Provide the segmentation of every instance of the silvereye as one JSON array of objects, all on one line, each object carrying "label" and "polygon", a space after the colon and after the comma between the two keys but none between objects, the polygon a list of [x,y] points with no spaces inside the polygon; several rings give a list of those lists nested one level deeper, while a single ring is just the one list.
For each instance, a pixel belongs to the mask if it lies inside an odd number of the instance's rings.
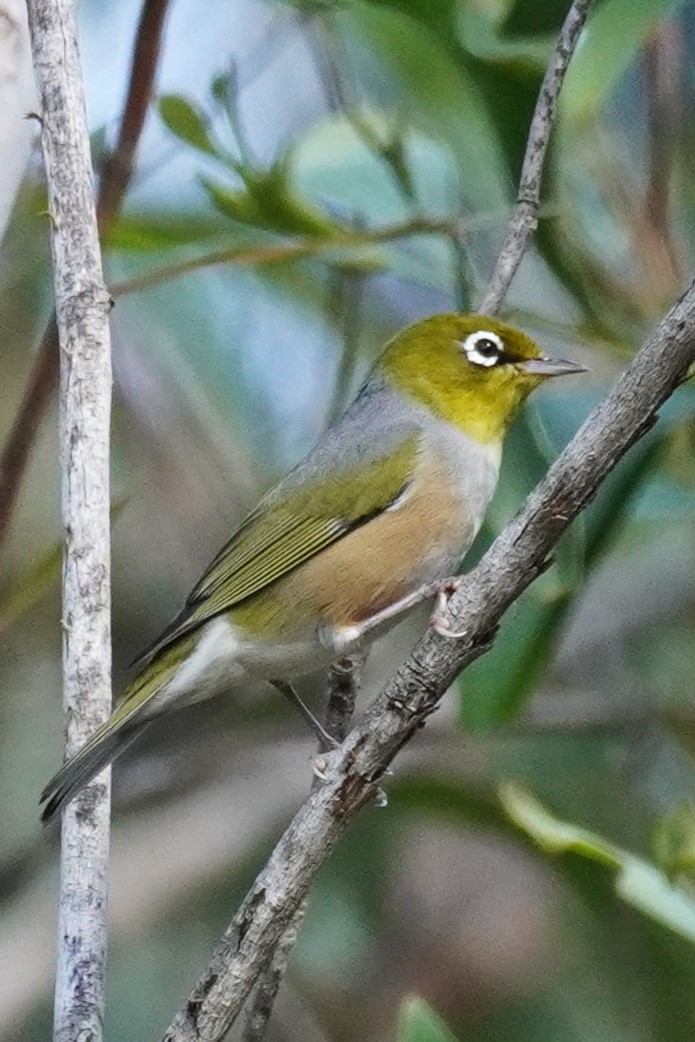
[{"label": "silvereye", "polygon": [[[311,452],[263,498],[213,560],[176,617],[141,658],[142,666],[110,717],[50,781],[42,795],[44,821],[51,817],[157,716],[259,677],[287,692],[289,680],[326,666],[338,657],[359,650],[419,601],[451,588],[450,575],[472,543],[496,486],[504,435],[521,402],[546,378],[583,371],[577,363],[547,358],[526,334],[492,318],[476,315],[444,314],[420,321],[390,340],[353,403]],[[447,632],[440,601],[432,623],[443,633]]]}]

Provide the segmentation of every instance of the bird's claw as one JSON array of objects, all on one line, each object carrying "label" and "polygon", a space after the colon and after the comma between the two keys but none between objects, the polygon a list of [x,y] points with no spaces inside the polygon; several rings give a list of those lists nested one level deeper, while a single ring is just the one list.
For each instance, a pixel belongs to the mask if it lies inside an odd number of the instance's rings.
[{"label": "bird's claw", "polygon": [[454,630],[448,615],[448,603],[451,597],[459,588],[463,582],[463,577],[454,577],[441,583],[436,592],[435,606],[430,618],[430,626],[439,636],[450,639],[461,639],[467,634],[467,630]]}]

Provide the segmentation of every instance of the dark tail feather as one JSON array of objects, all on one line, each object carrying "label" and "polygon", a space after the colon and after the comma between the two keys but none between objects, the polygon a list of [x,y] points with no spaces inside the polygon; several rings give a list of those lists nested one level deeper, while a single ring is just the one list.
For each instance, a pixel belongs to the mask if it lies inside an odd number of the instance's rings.
[{"label": "dark tail feather", "polygon": [[46,824],[97,774],[123,752],[141,732],[147,726],[147,722],[139,721],[123,725],[111,734],[106,734],[95,742],[90,741],[69,760],[62,767],[48,783],[41,794],[40,802],[45,803],[41,816],[42,823]]}]

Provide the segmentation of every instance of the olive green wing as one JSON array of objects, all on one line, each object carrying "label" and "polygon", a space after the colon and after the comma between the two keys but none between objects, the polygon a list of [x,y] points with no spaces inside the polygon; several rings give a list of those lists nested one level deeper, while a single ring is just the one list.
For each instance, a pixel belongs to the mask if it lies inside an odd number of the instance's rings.
[{"label": "olive green wing", "polygon": [[302,468],[310,466],[311,457],[265,498],[218,554],[190,594],[182,611],[141,658],[158,654],[185,635],[267,587],[356,528],[393,506],[408,486],[414,472],[420,437],[411,431],[384,456],[359,460],[336,472],[318,468],[315,474],[302,473]]}]

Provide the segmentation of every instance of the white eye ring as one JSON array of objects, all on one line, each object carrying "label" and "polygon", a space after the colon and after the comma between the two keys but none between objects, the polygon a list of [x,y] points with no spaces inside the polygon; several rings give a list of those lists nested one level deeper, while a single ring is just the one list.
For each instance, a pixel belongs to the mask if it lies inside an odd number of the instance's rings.
[{"label": "white eye ring", "polygon": [[[462,343],[462,347],[469,361],[485,367],[490,367],[497,364],[500,356],[504,350],[503,342],[497,334],[491,331],[485,330],[479,330],[474,333],[468,335]],[[485,355],[478,350],[478,344],[485,340],[489,340],[497,347],[499,354],[493,355]]]}]

